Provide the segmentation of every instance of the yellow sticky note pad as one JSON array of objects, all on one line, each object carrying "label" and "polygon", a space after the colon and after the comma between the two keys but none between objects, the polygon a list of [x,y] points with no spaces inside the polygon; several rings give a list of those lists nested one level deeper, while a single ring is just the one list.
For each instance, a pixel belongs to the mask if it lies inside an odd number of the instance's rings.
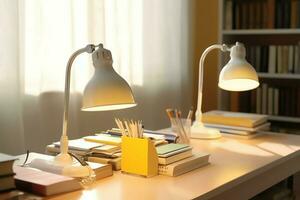
[{"label": "yellow sticky note pad", "polygon": [[154,176],[158,174],[158,158],[156,150],[154,144],[150,139],[134,138],[123,136],[122,137],[122,150],[121,169],[123,172],[135,174],[144,176],[149,177]]}]

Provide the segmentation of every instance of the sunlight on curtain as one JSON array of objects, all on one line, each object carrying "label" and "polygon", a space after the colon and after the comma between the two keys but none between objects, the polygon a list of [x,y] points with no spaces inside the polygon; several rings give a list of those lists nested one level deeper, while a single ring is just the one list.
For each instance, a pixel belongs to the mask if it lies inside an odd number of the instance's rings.
[{"label": "sunlight on curtain", "polygon": [[178,0],[67,0],[0,0],[0,27],[3,31],[0,35],[0,142],[0,151],[17,154],[23,153],[27,150],[39,152],[44,152],[46,145],[59,140],[61,134],[63,113],[63,95],[66,65],[69,57],[74,51],[85,46],[90,43],[97,44],[101,43],[112,52],[114,69],[130,84],[138,104],[135,108],[111,112],[81,112],[82,91],[86,83],[93,74],[93,68],[91,55],[83,54],[75,59],[71,77],[70,120],[68,134],[69,138],[73,139],[114,127],[114,117],[122,117],[142,120],[146,128],[155,130],[169,126],[169,122],[164,110],[169,107],[180,108],[184,114],[191,106],[192,88],[191,71],[190,20],[190,1]]},{"label": "sunlight on curtain", "polygon": [[[100,12],[96,12],[92,15],[88,15],[88,1],[72,0],[65,1],[55,0],[49,0],[43,1],[37,0],[25,1],[23,0],[20,6],[21,11],[23,8],[23,16],[20,16],[20,25],[23,29],[24,34],[23,41],[24,47],[23,51],[24,63],[23,67],[25,75],[24,79],[25,83],[25,94],[38,95],[43,92],[50,91],[63,91],[64,87],[65,73],[65,67],[68,59],[72,52],[92,42],[98,43],[103,42],[106,48],[111,49],[113,56],[115,69],[131,84],[142,86],[143,82],[143,78],[142,63],[143,59],[142,50],[142,1],[137,0],[127,1],[103,1],[105,15]],[[71,87],[73,91],[77,91],[82,92],[86,83],[92,74],[91,57],[82,55],[77,58],[72,69]],[[98,39],[89,37],[88,31],[93,31],[93,26],[97,26],[97,24],[93,24],[89,26],[89,19],[92,18],[103,18],[104,24],[105,35],[98,35]]]}]

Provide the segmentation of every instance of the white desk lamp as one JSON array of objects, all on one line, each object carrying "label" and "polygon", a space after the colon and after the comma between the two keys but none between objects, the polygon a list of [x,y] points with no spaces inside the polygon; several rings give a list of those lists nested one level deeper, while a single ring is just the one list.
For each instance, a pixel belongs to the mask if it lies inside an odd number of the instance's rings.
[{"label": "white desk lamp", "polygon": [[83,94],[83,104],[82,111],[101,111],[121,109],[132,107],[136,105],[131,89],[126,81],[113,70],[112,63],[112,56],[110,50],[104,49],[102,44],[96,45],[91,44],[83,48],[78,50],[71,55],[67,64],[65,85],[64,113],[62,134],[60,141],[60,154],[55,157],[54,160],[45,162],[39,162],[41,166],[37,166],[47,171],[59,171],[64,175],[75,177],[84,177],[89,175],[89,168],[85,166],[74,166],[72,157],[68,153],[68,139],[67,135],[69,107],[70,85],[71,68],[74,60],[79,55],[85,52],[91,54],[92,52],[92,57],[95,70],[93,77],[88,83]]},{"label": "white desk lamp", "polygon": [[254,89],[259,86],[258,78],[257,74],[255,70],[245,59],[246,53],[245,47],[242,43],[236,42],[236,44],[230,48],[226,44],[220,45],[214,45],[210,46],[205,50],[201,56],[199,64],[199,75],[198,98],[196,115],[196,119],[191,128],[191,138],[208,139],[213,139],[221,137],[220,130],[216,129],[204,127],[202,120],[202,103],[203,81],[203,75],[204,61],[206,56],[211,50],[215,49],[219,49],[223,52],[230,52],[230,60],[224,67],[221,71],[219,77],[219,81],[218,86],[222,89],[230,91],[245,91]]}]

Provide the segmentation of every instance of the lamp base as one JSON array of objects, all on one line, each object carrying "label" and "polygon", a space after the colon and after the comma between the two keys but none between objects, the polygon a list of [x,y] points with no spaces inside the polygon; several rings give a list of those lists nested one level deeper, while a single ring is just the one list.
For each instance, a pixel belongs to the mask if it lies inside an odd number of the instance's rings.
[{"label": "lamp base", "polygon": [[198,139],[216,139],[221,137],[222,136],[219,130],[217,129],[212,128],[208,128],[203,125],[203,123],[196,121],[195,120],[191,128],[191,138]]},{"label": "lamp base", "polygon": [[41,159],[37,158],[31,161],[32,162],[28,165],[31,167],[35,168],[52,173],[59,174],[66,176],[77,178],[81,178],[90,176],[92,173],[92,169],[88,166],[77,165],[79,164],[77,163],[73,163],[73,160],[71,156],[67,154],[59,154],[53,159]]}]

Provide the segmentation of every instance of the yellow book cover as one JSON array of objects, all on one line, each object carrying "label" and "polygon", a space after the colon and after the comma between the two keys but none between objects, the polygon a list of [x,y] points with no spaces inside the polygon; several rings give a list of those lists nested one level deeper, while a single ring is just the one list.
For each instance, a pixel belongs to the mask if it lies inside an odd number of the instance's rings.
[{"label": "yellow book cover", "polygon": [[266,122],[267,120],[267,115],[254,114],[246,113],[234,112],[224,111],[214,110],[204,113],[202,116],[202,121],[203,123],[216,124],[220,124],[233,126],[250,127],[256,127],[256,126]]}]

